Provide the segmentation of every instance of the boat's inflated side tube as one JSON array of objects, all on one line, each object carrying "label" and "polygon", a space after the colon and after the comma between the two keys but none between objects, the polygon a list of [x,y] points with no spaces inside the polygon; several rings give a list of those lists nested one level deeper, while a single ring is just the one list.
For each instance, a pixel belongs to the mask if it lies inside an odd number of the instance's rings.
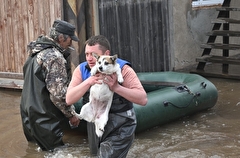
[{"label": "boat's inflated side tube", "polygon": [[196,74],[192,74],[173,72],[154,72],[152,73],[138,73],[138,76],[141,81],[146,81],[156,83],[156,81],[161,81],[161,83],[167,82],[169,86],[151,85],[142,85],[147,88],[148,101],[147,105],[143,107],[138,105],[134,104],[134,108],[136,112],[137,122],[137,127],[136,131],[138,132],[160,125],[184,116],[193,114],[200,111],[211,108],[216,104],[218,96],[217,90],[215,86],[209,81],[201,76]]}]

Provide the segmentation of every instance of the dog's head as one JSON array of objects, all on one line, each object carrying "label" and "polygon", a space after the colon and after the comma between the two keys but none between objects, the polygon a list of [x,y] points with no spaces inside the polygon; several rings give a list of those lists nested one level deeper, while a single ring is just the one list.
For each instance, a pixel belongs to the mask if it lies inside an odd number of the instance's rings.
[{"label": "dog's head", "polygon": [[98,71],[105,74],[111,74],[115,72],[116,70],[116,63],[117,55],[110,56],[104,55],[98,56],[100,55],[94,54],[93,55],[97,60],[95,67],[96,66],[97,66]]}]

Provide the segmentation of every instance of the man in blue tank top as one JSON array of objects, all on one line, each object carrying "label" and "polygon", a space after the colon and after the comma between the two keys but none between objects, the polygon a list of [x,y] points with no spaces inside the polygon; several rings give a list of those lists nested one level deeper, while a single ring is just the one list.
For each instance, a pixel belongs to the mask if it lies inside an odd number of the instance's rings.
[{"label": "man in blue tank top", "polygon": [[[147,102],[147,95],[136,74],[131,67],[130,63],[126,61],[121,59],[117,59],[117,61],[120,65],[122,74],[125,81],[121,84],[118,83],[116,74],[110,75],[107,76],[107,80],[104,81],[114,93],[112,105],[110,110],[109,117],[108,121],[105,127],[103,136],[100,138],[98,138],[95,132],[95,125],[92,123],[88,123],[87,127],[88,129],[88,136],[91,154],[102,158],[115,157],[121,158],[125,158],[133,142],[134,138],[134,134],[136,127],[136,118],[133,106],[133,102],[134,103],[144,106]],[[85,42],[85,50],[86,62],[81,63],[74,71],[73,74],[72,79],[69,85],[66,96],[66,101],[69,105],[75,103],[81,98],[83,98],[83,104],[89,102],[89,90],[91,86],[95,84],[99,84],[99,80],[103,79],[100,73],[93,76],[90,75],[91,68],[96,64],[96,59],[93,55],[93,53],[100,55],[110,55],[110,45],[109,41],[105,37],[101,35],[96,35],[98,36],[93,36]]]}]

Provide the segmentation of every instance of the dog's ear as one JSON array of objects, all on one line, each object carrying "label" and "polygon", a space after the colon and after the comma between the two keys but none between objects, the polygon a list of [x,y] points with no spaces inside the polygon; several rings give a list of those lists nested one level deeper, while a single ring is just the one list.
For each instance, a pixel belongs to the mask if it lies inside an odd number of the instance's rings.
[{"label": "dog's ear", "polygon": [[112,56],[111,55],[111,60],[114,61],[118,58],[118,55],[116,54]]},{"label": "dog's ear", "polygon": [[93,52],[93,55],[97,60],[100,56],[94,53]]}]

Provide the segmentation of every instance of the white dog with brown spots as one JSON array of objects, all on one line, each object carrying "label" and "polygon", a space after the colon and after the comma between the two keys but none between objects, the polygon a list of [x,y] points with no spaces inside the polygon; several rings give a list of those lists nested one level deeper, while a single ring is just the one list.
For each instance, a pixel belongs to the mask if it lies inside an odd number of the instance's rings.
[{"label": "white dog with brown spots", "polygon": [[[107,124],[109,111],[112,103],[113,97],[113,92],[110,90],[108,85],[102,81],[102,84],[94,84],[90,89],[89,102],[84,105],[83,106],[79,115],[77,116],[81,119],[83,119],[89,122],[94,122],[95,124],[95,128],[97,136],[100,137],[103,135],[105,125]],[[97,60],[96,64],[91,70],[91,75],[94,75],[99,72],[106,75],[116,73],[118,78],[118,82],[121,83],[124,81],[122,76],[121,71],[120,65],[116,62],[117,56],[118,55],[110,56],[104,55],[100,56],[93,54],[94,56]]]}]

